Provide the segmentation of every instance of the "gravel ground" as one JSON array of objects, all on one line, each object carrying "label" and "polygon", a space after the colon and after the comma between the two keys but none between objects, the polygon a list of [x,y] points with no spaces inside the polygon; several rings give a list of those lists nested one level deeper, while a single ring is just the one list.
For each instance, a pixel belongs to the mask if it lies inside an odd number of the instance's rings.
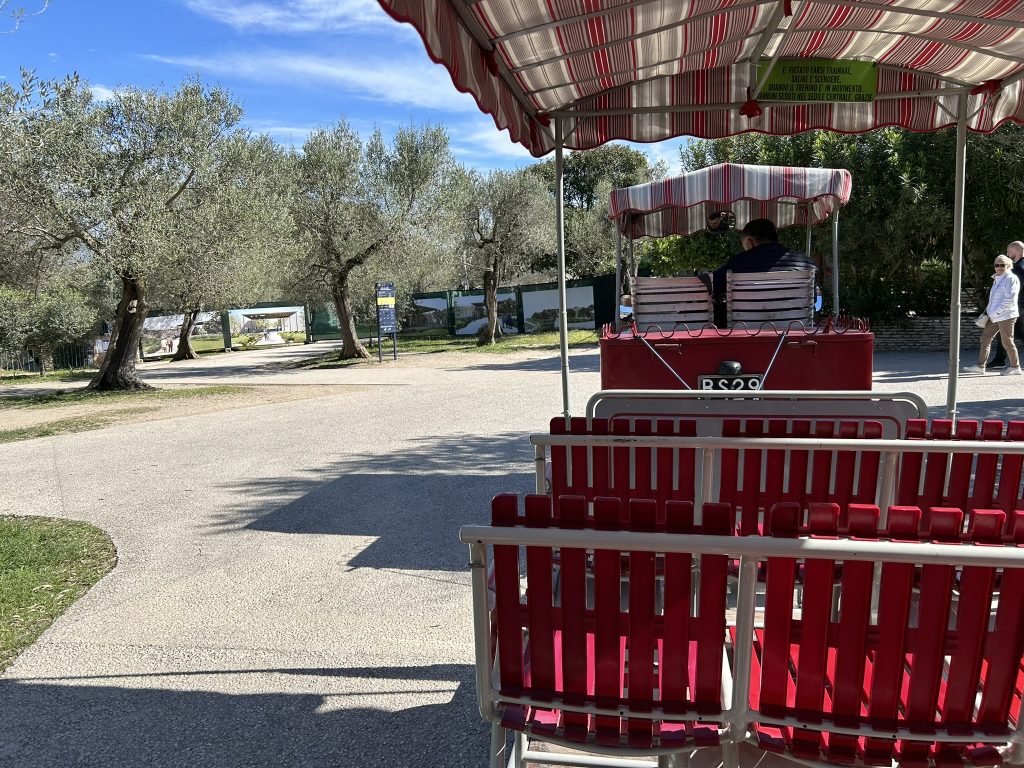
[{"label": "gravel ground", "polygon": [[[81,766],[484,766],[487,738],[474,701],[468,558],[456,535],[459,524],[484,521],[490,496],[500,491],[528,492],[532,487],[532,453],[527,438],[561,410],[557,360],[550,353],[422,355],[393,364],[305,371],[270,369],[273,360],[310,353],[302,348],[212,357],[180,366],[144,365],[143,377],[160,386],[223,383],[302,388],[311,396],[122,424],[100,430],[0,445],[0,514],[36,514],[87,520],[110,532],[119,550],[119,565],[45,633],[0,679],[0,766],[31,768]],[[917,391],[942,416],[946,392],[943,354],[877,356],[876,389]],[[964,417],[1024,418],[1024,381],[991,376],[961,380]],[[596,349],[573,354],[573,411],[578,413],[599,384]]]}]

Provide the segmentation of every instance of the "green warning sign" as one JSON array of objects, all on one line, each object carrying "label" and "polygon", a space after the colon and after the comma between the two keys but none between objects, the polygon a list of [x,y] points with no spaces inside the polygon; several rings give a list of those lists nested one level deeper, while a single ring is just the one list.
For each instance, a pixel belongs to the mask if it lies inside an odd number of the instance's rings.
[{"label": "green warning sign", "polygon": [[[874,100],[877,88],[877,67],[876,62],[851,61],[820,59],[779,59],[771,70],[768,78],[758,97],[762,101],[827,102],[870,102]],[[759,82],[770,62],[760,62],[758,74]]]}]

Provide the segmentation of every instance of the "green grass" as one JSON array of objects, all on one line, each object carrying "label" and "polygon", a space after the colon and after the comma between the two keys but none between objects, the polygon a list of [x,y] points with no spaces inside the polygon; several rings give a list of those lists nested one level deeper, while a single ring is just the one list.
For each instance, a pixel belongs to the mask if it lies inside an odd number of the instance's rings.
[{"label": "green grass", "polygon": [[21,651],[30,645],[74,602],[113,568],[118,558],[112,540],[102,531],[86,523],[33,517],[21,518],[2,516],[0,520],[0,671],[6,669]]},{"label": "green grass", "polygon": [[[528,349],[559,349],[559,335],[557,331],[532,334],[516,334],[504,336],[492,345],[478,346],[476,336],[452,337],[443,332],[426,332],[420,335],[403,337],[399,335],[398,344],[399,353],[410,352],[479,351],[497,353],[505,353]],[[569,330],[569,347],[593,345],[597,343],[598,337],[596,331],[576,330]],[[390,351],[390,343],[385,339],[384,349],[386,353]]]},{"label": "green grass", "polygon": [[41,424],[7,430],[0,430],[0,444],[24,440],[98,429],[109,425],[113,419],[108,417],[92,416],[83,416],[48,422]]},{"label": "green grass", "polygon": [[77,381],[84,381],[91,380],[96,373],[96,369],[69,369],[67,370],[60,370],[44,375],[40,375],[36,373],[13,373],[0,371],[0,383],[25,383],[48,382]]},{"label": "green grass", "polygon": [[[560,339],[557,331],[543,333],[510,335],[502,337],[496,344],[475,348],[482,352],[503,353],[529,349],[545,349],[556,350],[560,348]],[[598,335],[596,331],[586,330],[569,330],[568,347],[592,346],[598,343]]]},{"label": "green grass", "polygon": [[[475,337],[453,337],[442,331],[429,331],[421,334],[398,336],[397,354],[410,353],[469,352],[477,351],[495,354],[505,354],[525,350],[559,350],[559,334],[555,332],[503,336],[495,345],[479,346]],[[336,352],[281,364],[281,368],[321,369],[342,368],[366,362],[360,359],[339,360]],[[597,331],[571,330],[569,334],[569,347],[593,346],[598,342]],[[392,353],[391,342],[385,337],[383,348],[383,358],[388,359]],[[377,347],[368,347],[373,361],[377,360]]]},{"label": "green grass", "polygon": [[177,389],[126,391],[96,391],[84,389],[72,390],[25,396],[0,397],[0,409],[9,408],[49,408],[82,403],[103,403],[127,401],[137,402],[171,400],[210,395],[233,394],[247,390],[249,387],[234,385],[212,385]]}]

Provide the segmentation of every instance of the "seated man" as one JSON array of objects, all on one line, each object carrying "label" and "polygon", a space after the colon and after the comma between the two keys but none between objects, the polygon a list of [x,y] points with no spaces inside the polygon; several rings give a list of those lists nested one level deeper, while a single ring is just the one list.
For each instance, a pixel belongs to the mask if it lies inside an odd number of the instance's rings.
[{"label": "seated man", "polygon": [[802,253],[790,251],[778,241],[778,235],[774,223],[767,219],[755,219],[748,222],[740,232],[740,239],[744,250],[733,256],[721,267],[713,272],[713,290],[716,300],[723,300],[726,289],[726,273],[730,271],[740,273],[768,272],[809,269],[816,269],[816,264],[808,257]]}]

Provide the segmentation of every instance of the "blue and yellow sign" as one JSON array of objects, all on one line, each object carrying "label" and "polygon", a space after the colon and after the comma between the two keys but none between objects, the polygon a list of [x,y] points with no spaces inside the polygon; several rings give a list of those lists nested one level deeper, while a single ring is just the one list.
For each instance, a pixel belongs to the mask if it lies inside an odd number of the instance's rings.
[{"label": "blue and yellow sign", "polygon": [[398,330],[396,311],[396,292],[394,283],[388,282],[377,284],[376,289],[376,298],[378,321],[379,334],[395,334]]}]

